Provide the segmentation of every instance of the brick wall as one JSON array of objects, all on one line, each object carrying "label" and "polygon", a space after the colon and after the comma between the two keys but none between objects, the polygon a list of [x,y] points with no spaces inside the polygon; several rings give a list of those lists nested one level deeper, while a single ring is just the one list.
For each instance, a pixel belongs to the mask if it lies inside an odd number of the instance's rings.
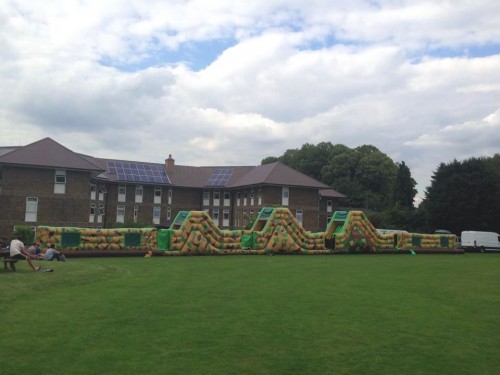
[{"label": "brick wall", "polygon": [[[86,226],[88,222],[88,213],[90,176],[90,172],[66,171],[65,194],[54,194],[55,169],[29,168],[19,168],[2,166],[2,189],[0,195],[0,234],[11,236],[14,225],[21,225],[36,226],[40,225],[67,226]],[[33,222],[26,222],[25,218],[27,197],[38,197],[37,221]]]},{"label": "brick wall", "polygon": [[[143,185],[143,203],[135,203],[136,184],[126,184],[126,202],[118,202],[118,183],[106,183],[96,180],[92,182],[89,172],[66,171],[66,194],[54,194],[55,169],[31,168],[17,168],[2,166],[2,183],[0,197],[0,235],[10,234],[14,225],[27,225],[78,226],[83,227],[92,226],[115,227],[116,223],[117,204],[125,204],[125,221],[134,221],[134,206],[138,207],[137,221],[146,225],[153,225],[153,213],[155,185]],[[171,208],[171,219],[174,219],[180,210],[201,210],[208,207],[210,215],[213,209],[218,209],[221,226],[224,209],[229,209],[230,216],[229,223],[231,228],[235,222],[235,215],[240,228],[246,224],[243,219],[244,214],[256,216],[262,207],[282,206],[282,186],[273,186],[263,185],[231,190],[231,206],[224,206],[224,189],[220,188],[220,205],[213,206],[213,193],[214,189],[210,189],[210,206],[203,207],[203,188],[194,188],[172,187],[172,204],[168,204],[169,186],[161,186],[162,192],[160,225],[167,225],[167,210]],[[312,231],[324,230],[326,226],[326,200],[319,201],[318,189],[289,187],[289,208],[294,216],[299,208],[303,213],[303,227]],[[25,223],[26,200],[28,196],[38,197],[38,213],[37,221],[33,223]],[[105,206],[105,214],[102,224],[97,222],[99,203]],[[95,222],[89,223],[90,204],[96,204]],[[90,189],[91,183],[96,185],[95,199],[91,200]],[[102,185],[106,188],[103,200],[99,200],[99,189]],[[258,204],[259,190],[262,195],[262,203]],[[237,193],[240,193],[240,206],[237,205]],[[247,204],[243,206],[243,198],[246,192]],[[251,199],[252,190],[254,195],[253,206]]]}]

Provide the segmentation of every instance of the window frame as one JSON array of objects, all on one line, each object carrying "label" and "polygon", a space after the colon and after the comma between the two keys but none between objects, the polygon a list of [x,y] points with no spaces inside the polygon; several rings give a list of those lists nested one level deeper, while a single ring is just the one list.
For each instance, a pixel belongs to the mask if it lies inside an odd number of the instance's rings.
[{"label": "window frame", "polygon": [[54,179],[54,193],[57,194],[65,194],[66,190],[67,177],[66,170],[57,169],[55,170]]},{"label": "window frame", "polygon": [[145,188],[141,185],[136,185],[135,188],[135,203],[143,203],[144,189]]},{"label": "window frame", "polygon": [[40,198],[32,196],[28,196],[26,197],[25,218],[25,222],[37,222],[38,209],[39,199]]},{"label": "window frame", "polygon": [[116,223],[124,223],[125,219],[125,205],[123,204],[118,204],[116,208]]},{"label": "window frame", "polygon": [[160,224],[161,220],[161,206],[153,206],[152,219],[153,224],[158,225]]}]

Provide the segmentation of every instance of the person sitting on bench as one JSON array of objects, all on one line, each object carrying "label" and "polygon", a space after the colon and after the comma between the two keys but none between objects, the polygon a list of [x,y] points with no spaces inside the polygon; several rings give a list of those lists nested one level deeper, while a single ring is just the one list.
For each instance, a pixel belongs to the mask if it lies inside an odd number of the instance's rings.
[{"label": "person sitting on bench", "polygon": [[10,242],[10,258],[13,259],[26,260],[31,267],[34,271],[39,271],[41,267],[36,265],[32,262],[31,257],[25,248],[20,236],[18,236]]}]

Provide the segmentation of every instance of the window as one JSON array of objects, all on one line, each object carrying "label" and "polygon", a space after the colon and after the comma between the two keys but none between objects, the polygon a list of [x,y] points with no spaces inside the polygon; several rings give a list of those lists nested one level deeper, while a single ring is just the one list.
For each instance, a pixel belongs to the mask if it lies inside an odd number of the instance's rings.
[{"label": "window", "polygon": [[298,222],[302,225],[303,219],[303,210],[296,210],[296,215],[295,215]]},{"label": "window", "polygon": [[229,225],[229,209],[224,209],[223,212],[223,224],[221,224],[225,227],[228,227]]},{"label": "window", "polygon": [[119,185],[118,190],[118,202],[126,202],[126,186],[124,185]]},{"label": "window", "polygon": [[171,207],[168,207],[167,210],[167,220],[171,220],[171,215],[172,211]]},{"label": "window", "polygon": [[289,202],[289,187],[282,187],[282,206],[288,206]]},{"label": "window", "polygon": [[171,187],[168,192],[168,204],[172,204],[173,189],[172,191]]},{"label": "window", "polygon": [[159,206],[154,206],[153,209],[153,224],[159,225],[160,224],[161,212],[161,207]]},{"label": "window", "polygon": [[96,192],[97,188],[95,184],[91,184],[90,187],[90,198],[91,200],[95,200],[96,198]]},{"label": "window", "polygon": [[248,193],[245,191],[243,195],[243,206],[246,206],[247,205],[247,201]]},{"label": "window", "polygon": [[37,220],[38,199],[37,197],[27,197],[26,200],[26,204],[25,221],[28,222],[36,222]]},{"label": "window", "polygon": [[136,204],[136,206],[134,206],[133,219],[134,223],[137,223],[138,217],[138,212],[139,208]]},{"label": "window", "polygon": [[219,210],[217,209],[213,209],[212,212],[212,219],[214,223],[214,224],[218,226],[219,224]]},{"label": "window", "polygon": [[258,204],[259,206],[262,205],[262,190],[259,190],[258,193]]},{"label": "window", "polygon": [[219,190],[215,190],[213,193],[213,205],[215,206],[219,206],[220,204],[220,192]]},{"label": "window", "polygon": [[106,195],[106,190],[105,186],[100,186],[99,189],[99,197],[98,197],[100,201],[104,201],[105,193]]},{"label": "window", "polygon": [[161,204],[162,192],[162,188],[160,187],[155,187],[154,192],[154,204]]},{"label": "window", "polygon": [[124,223],[125,211],[125,205],[117,205],[117,211],[116,222],[119,223]]},{"label": "window", "polygon": [[240,206],[240,192],[237,192],[236,198],[237,202],[237,206]]},{"label": "window", "polygon": [[207,206],[209,205],[210,193],[208,190],[204,190],[203,193],[203,206]]},{"label": "window", "polygon": [[93,203],[90,204],[89,222],[89,223],[93,223],[95,221],[96,205]]},{"label": "window", "polygon": [[105,213],[104,206],[103,204],[99,204],[98,209],[98,215],[103,216]]},{"label": "window", "polygon": [[235,228],[238,228],[238,213],[239,212],[235,211],[233,213],[233,224]]},{"label": "window", "polygon": [[143,186],[136,186],[135,193],[135,202],[138,203],[142,203],[143,201]]},{"label": "window", "polygon": [[254,193],[253,189],[250,193],[250,205],[253,206],[254,204]]},{"label": "window", "polygon": [[327,200],[327,213],[331,213],[332,211],[333,206],[332,201],[333,200]]},{"label": "window", "polygon": [[59,194],[65,194],[66,178],[66,171],[64,170],[56,170],[55,172],[55,176],[54,193]]},{"label": "window", "polygon": [[224,206],[230,206],[230,192],[228,191],[224,191]]}]

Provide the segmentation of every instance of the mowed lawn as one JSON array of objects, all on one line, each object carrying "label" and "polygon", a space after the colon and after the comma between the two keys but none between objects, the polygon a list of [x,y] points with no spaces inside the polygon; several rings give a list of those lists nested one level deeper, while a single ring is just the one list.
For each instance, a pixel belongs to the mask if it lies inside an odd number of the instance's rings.
[{"label": "mowed lawn", "polygon": [[336,256],[233,256],[71,259],[67,262],[38,262],[44,267],[54,268],[54,273],[34,273],[25,262],[19,262],[17,273],[0,271],[0,313],[2,324],[0,346],[0,373],[5,374],[452,374],[498,374],[500,370],[500,254],[468,254],[464,255],[358,255]]}]

